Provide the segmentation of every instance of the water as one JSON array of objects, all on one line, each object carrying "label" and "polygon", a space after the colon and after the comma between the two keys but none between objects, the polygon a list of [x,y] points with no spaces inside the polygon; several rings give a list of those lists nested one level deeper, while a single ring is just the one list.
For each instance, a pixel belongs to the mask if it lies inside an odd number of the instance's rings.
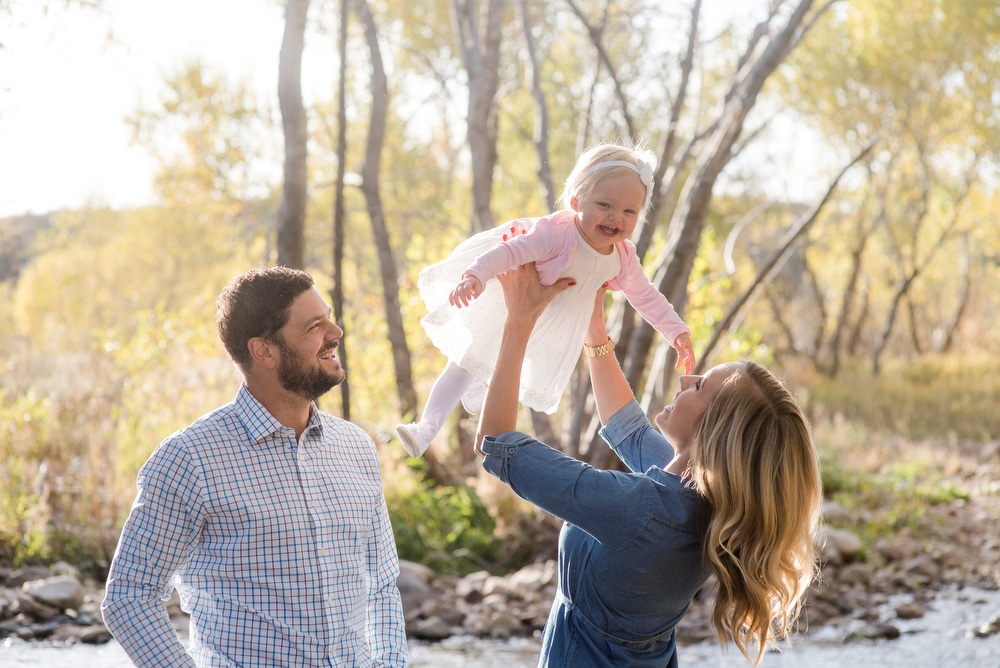
[{"label": "water", "polygon": [[[943,593],[927,606],[927,615],[917,620],[891,620],[903,632],[899,639],[888,641],[844,641],[854,628],[821,629],[811,636],[798,637],[780,653],[769,654],[761,664],[766,668],[936,668],[955,666],[966,668],[1000,668],[1000,635],[984,638],[971,637],[971,631],[1000,617],[1000,591],[967,590]],[[459,637],[436,643],[410,642],[410,668],[535,668],[538,654],[538,640],[521,638],[505,641],[493,641]],[[7,668],[26,666],[37,668],[130,668],[131,664],[119,646],[113,642],[100,646],[53,646],[7,639],[0,642],[0,666]],[[716,644],[709,643],[681,648],[679,659],[682,668],[746,668],[747,663],[734,647],[724,651]],[[889,610],[897,601],[886,607],[884,618],[890,620]]]}]

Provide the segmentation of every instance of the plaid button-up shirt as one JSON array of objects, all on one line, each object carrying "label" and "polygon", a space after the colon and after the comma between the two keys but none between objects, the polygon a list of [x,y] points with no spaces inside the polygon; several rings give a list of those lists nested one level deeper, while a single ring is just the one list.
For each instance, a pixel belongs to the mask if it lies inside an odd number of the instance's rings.
[{"label": "plaid button-up shirt", "polygon": [[[396,579],[399,569],[375,445],[359,426],[313,409],[308,427],[297,442],[293,431],[277,422],[243,385],[234,402],[207,415],[163,441],[138,473],[137,494],[110,570],[102,610],[108,627],[137,666],[314,666],[357,667],[406,665],[406,641],[402,610]],[[189,650],[179,641],[161,602],[176,585],[185,609],[191,613]]]}]

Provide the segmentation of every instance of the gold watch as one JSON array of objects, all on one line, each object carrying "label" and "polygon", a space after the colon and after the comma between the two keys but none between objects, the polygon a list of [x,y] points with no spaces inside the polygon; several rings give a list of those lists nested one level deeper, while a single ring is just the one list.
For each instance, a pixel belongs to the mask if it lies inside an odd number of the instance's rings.
[{"label": "gold watch", "polygon": [[609,338],[607,342],[596,347],[587,345],[585,342],[583,346],[585,355],[588,357],[600,357],[609,354],[616,348],[613,340]]}]

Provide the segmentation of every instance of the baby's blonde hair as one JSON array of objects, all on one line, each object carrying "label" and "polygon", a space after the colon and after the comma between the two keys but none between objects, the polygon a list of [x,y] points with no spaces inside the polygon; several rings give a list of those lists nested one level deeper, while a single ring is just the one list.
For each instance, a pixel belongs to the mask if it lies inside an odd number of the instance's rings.
[{"label": "baby's blonde hair", "polygon": [[[598,182],[606,178],[637,172],[646,187],[646,194],[638,218],[638,223],[642,224],[645,220],[650,207],[653,189],[652,173],[656,163],[656,157],[653,152],[639,145],[629,148],[613,143],[601,143],[590,147],[581,154],[566,181],[559,201],[562,208],[571,208],[571,203],[574,198],[585,200]],[[634,170],[627,166],[617,165],[598,167],[601,163],[626,162],[636,166]]]}]

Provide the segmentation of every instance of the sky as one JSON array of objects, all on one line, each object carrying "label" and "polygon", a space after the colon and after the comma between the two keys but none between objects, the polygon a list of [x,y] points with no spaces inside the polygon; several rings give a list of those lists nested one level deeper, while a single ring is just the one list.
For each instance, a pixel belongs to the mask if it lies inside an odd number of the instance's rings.
[{"label": "sky", "polygon": [[[161,95],[165,75],[173,72],[197,57],[208,70],[225,72],[230,81],[250,79],[257,90],[276,94],[278,57],[284,25],[283,4],[277,0],[104,0],[104,12],[62,10],[43,16],[36,0],[15,1],[14,16],[0,16],[0,217],[88,206],[129,207],[153,202],[152,178],[156,166],[151,155],[133,144],[124,118],[142,105],[151,106]],[[318,48],[334,49],[333,40],[320,46],[307,42],[303,65],[304,90],[308,98],[311,87],[328,86],[330,73],[323,73],[313,62],[335,59],[309,53]],[[745,0],[712,0],[705,6],[710,19],[740,8],[746,12]],[[798,168],[777,168],[778,173],[799,173]]]},{"label": "sky", "polygon": [[106,13],[79,10],[43,16],[33,0],[17,3],[14,17],[0,16],[0,177],[0,217],[90,205],[133,206],[152,201],[151,176],[156,165],[145,151],[132,145],[130,132],[122,119],[143,104],[158,99],[165,73],[172,72],[193,57],[235,79],[246,77],[276,90],[278,56],[284,24],[282,7],[275,0],[105,0]]}]

